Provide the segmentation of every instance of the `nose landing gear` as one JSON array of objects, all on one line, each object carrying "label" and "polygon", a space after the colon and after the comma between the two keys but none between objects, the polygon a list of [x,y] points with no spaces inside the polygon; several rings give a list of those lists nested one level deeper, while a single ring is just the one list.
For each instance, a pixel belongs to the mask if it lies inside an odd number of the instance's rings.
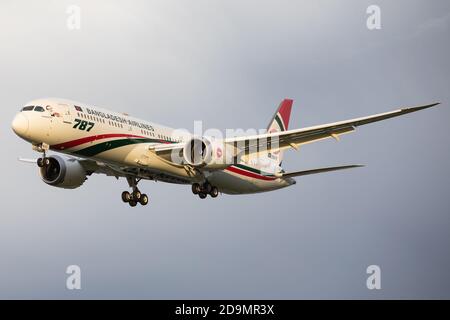
[{"label": "nose landing gear", "polygon": [[196,183],[192,184],[192,190],[193,194],[198,195],[201,199],[205,199],[209,193],[212,198],[216,198],[218,196],[219,192],[218,188],[216,186],[212,186],[209,182],[206,182],[202,184]]},{"label": "nose landing gear", "polygon": [[40,166],[40,168],[48,166],[50,163],[49,157],[48,159],[45,155],[42,157],[37,159],[37,164],[39,168]]},{"label": "nose landing gear", "polygon": [[37,151],[41,153],[42,153],[42,157],[38,158],[37,161],[37,166],[41,168],[50,165],[50,159],[46,157],[46,153],[49,149],[49,145],[45,143],[38,143],[40,144],[32,145],[33,150]]},{"label": "nose landing gear", "polygon": [[122,193],[121,197],[123,202],[128,203],[131,207],[135,207],[138,203],[144,206],[148,204],[149,200],[148,196],[146,194],[142,194],[138,188],[137,187],[138,182],[141,181],[135,178],[127,177],[127,180],[130,186],[133,190],[131,193],[127,191],[122,192]]}]

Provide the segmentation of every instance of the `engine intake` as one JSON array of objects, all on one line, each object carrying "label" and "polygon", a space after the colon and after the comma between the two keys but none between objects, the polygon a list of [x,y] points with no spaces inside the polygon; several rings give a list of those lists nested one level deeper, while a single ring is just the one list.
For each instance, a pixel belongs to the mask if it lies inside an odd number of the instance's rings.
[{"label": "engine intake", "polygon": [[60,188],[73,189],[81,186],[87,178],[87,173],[77,159],[65,159],[59,156],[55,155],[47,158],[49,160],[49,164],[45,166],[40,168],[40,174],[41,178],[46,184]]},{"label": "engine intake", "polygon": [[232,159],[229,159],[232,154],[232,148],[224,144],[223,140],[214,140],[209,138],[203,137],[200,138],[194,137],[186,143],[183,149],[183,162],[195,167],[204,167],[210,169],[224,169],[232,164]]},{"label": "engine intake", "polygon": [[196,167],[206,166],[211,160],[211,145],[210,141],[204,138],[192,138],[185,146],[183,150],[183,157],[186,163]]}]

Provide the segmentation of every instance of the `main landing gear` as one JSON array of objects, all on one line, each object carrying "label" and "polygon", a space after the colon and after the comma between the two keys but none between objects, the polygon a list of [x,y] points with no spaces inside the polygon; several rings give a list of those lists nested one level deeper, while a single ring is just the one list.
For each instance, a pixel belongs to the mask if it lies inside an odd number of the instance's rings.
[{"label": "main landing gear", "polygon": [[137,187],[138,182],[141,181],[135,178],[129,177],[127,177],[127,180],[130,186],[133,190],[131,193],[127,191],[123,191],[121,197],[123,202],[128,203],[131,207],[135,207],[139,202],[142,206],[148,205],[149,199],[147,195],[140,192],[140,191]]},{"label": "main landing gear", "polygon": [[205,199],[206,198],[208,194],[213,198],[217,197],[219,193],[218,189],[216,186],[212,186],[209,182],[206,181],[206,182],[202,184],[196,183],[192,184],[192,190],[193,194],[198,195],[201,199]]}]

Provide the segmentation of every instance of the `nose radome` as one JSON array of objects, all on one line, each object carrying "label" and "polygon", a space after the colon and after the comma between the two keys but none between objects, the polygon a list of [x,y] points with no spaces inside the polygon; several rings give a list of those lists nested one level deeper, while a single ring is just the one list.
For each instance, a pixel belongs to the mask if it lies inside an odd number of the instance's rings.
[{"label": "nose radome", "polygon": [[22,136],[26,135],[27,132],[29,127],[29,123],[28,118],[22,113],[18,113],[13,120],[12,124],[12,128],[13,130],[17,135],[22,137]]}]

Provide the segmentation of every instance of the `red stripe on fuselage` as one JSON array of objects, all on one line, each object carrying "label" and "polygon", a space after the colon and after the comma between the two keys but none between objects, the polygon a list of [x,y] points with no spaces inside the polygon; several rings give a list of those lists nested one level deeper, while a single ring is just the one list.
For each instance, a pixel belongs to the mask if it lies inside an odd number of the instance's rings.
[{"label": "red stripe on fuselage", "polygon": [[54,149],[58,149],[61,150],[70,148],[75,147],[82,144],[94,141],[99,140],[110,138],[124,137],[135,138],[144,138],[146,137],[136,135],[126,134],[100,134],[102,135],[98,135],[86,137],[74,140],[59,144],[51,146],[53,150]]},{"label": "red stripe on fuselage", "polygon": [[226,169],[226,170],[239,174],[249,177],[262,180],[268,181],[272,181],[276,179],[277,178],[265,176],[264,175],[260,175],[247,171],[243,170],[233,166],[231,166]]}]

